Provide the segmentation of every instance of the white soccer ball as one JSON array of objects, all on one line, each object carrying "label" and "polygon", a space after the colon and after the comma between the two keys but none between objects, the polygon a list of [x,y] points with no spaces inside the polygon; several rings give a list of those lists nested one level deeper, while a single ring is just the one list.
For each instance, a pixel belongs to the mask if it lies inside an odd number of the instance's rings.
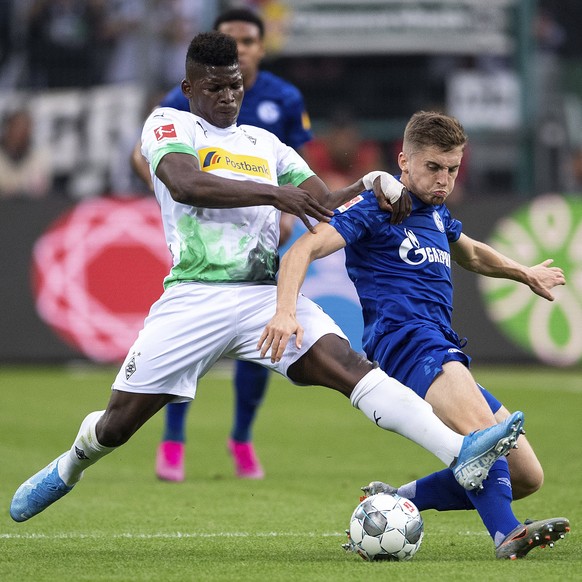
[{"label": "white soccer ball", "polygon": [[366,561],[382,560],[397,561],[403,561],[410,560],[417,552],[421,544],[424,533],[424,523],[418,509],[411,501],[396,494],[379,493],[364,499],[355,509],[350,520],[349,530],[346,530],[349,543],[344,547],[357,553]]}]

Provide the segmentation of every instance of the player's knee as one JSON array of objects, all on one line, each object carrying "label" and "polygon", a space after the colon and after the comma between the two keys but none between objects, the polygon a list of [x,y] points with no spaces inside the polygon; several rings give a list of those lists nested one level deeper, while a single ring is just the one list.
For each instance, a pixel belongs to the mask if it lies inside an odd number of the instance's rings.
[{"label": "player's knee", "polygon": [[512,487],[514,500],[520,499],[528,496],[538,491],[542,487],[544,480],[544,474],[543,469],[539,463],[533,463],[523,471],[522,471],[512,479]]},{"label": "player's knee", "polygon": [[97,424],[95,429],[98,442],[103,446],[108,447],[118,447],[126,443],[135,431],[128,423],[121,422],[110,415],[104,414],[103,416]]},{"label": "player's knee", "polygon": [[362,355],[351,349],[347,341],[333,334],[329,334],[320,339],[306,354],[290,367],[288,372],[291,379],[298,382],[326,386],[334,389],[349,397],[353,389],[359,380],[373,368],[373,364]]}]

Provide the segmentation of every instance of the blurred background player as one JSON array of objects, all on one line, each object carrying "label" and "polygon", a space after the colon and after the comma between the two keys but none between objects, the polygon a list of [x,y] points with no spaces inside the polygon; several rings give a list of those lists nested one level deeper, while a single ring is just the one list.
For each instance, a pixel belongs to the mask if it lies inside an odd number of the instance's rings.
[{"label": "blurred background player", "polygon": [[[236,8],[227,11],[218,16],[214,23],[214,29],[233,37],[237,42],[240,67],[243,76],[244,96],[237,123],[261,127],[276,135],[283,142],[303,154],[302,148],[312,137],[309,120],[300,91],[293,85],[269,72],[260,70],[259,66],[265,54],[264,42],[265,26],[261,18],[253,11],[243,8]],[[269,373],[267,369],[255,363],[235,361],[234,387],[235,397],[233,425],[227,445],[234,462],[237,476],[241,478],[260,479],[264,478],[264,471],[254,449],[252,441],[252,427],[267,388]],[[161,443],[158,448],[156,458],[156,474],[161,479],[172,481],[183,481],[185,477],[185,428],[189,403],[171,403],[166,406],[165,425]],[[178,83],[160,102],[160,106],[189,111],[189,104]],[[133,168],[143,180],[151,186],[149,168],[137,143],[131,158]],[[284,243],[292,233],[294,217],[282,213],[280,244]]]}]

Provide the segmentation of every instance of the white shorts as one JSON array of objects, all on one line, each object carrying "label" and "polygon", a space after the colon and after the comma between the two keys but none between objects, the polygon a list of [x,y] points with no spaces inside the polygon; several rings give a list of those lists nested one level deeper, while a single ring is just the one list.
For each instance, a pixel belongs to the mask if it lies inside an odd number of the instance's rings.
[{"label": "white shorts", "polygon": [[287,377],[287,369],[312,347],[314,343],[323,336],[331,333],[347,339],[336,323],[314,302],[302,295],[297,300],[297,318],[305,330],[301,349],[297,349],[293,340],[289,342],[281,361],[271,364],[270,355],[262,359],[256,346],[264,328],[276,311],[276,285],[211,285],[196,283],[182,283],[169,288],[152,307],[143,328],[128,354],[113,384],[113,389],[127,392],[176,395],[176,401],[194,399],[198,380],[222,357],[254,361]]}]

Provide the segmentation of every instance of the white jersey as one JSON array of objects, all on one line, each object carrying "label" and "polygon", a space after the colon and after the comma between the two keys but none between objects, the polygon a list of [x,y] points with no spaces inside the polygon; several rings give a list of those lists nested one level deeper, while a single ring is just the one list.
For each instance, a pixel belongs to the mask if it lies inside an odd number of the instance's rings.
[{"label": "white jersey", "polygon": [[175,202],[166,187],[155,175],[156,166],[165,154],[175,152],[196,155],[201,170],[226,178],[278,185],[290,184],[298,185],[314,174],[304,160],[293,150],[268,131],[252,126],[217,128],[194,114],[169,108],[159,108],[154,111],[145,122],[142,134],[142,153],[150,164],[156,197],[160,205],[166,240],[173,258],[173,267],[163,283],[166,288],[183,281],[194,281],[206,283],[238,283],[242,282],[273,283],[278,267],[278,251],[280,211],[271,206],[260,206],[216,209],[196,207]]}]

